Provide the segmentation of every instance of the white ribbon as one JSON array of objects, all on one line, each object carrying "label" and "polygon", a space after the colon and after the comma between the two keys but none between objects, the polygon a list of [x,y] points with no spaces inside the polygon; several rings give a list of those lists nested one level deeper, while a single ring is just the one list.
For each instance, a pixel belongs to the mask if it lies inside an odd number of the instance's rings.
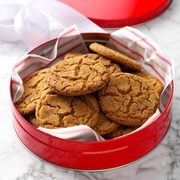
[{"label": "white ribbon", "polygon": [[49,40],[49,19],[47,14],[54,18],[58,21],[66,28],[74,24],[76,24],[80,32],[106,32],[98,26],[83,15],[77,11],[65,4],[59,1],[53,0],[34,0],[24,5],[18,4],[6,4],[0,5],[0,40],[11,42],[21,40],[26,43],[29,48],[46,41]]},{"label": "white ribbon", "polygon": [[15,17],[22,7],[21,5],[15,4],[2,4],[4,5],[0,5],[0,40],[6,41],[10,41],[11,42],[19,40],[19,38],[16,33],[13,22],[15,18]]}]

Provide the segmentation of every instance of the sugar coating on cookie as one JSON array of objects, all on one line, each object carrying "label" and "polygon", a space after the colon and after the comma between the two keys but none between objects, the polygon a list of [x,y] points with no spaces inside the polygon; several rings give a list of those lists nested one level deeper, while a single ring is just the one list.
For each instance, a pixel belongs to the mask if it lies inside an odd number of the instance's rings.
[{"label": "sugar coating on cookie", "polygon": [[126,66],[134,70],[141,70],[141,68],[142,68],[140,63],[126,55],[119,52],[115,50],[109,48],[105,46],[98,43],[91,43],[89,47],[90,47],[91,50],[109,59],[118,63]]},{"label": "sugar coating on cookie", "polygon": [[70,54],[72,53],[68,54],[65,56],[67,60],[70,57],[75,57],[80,56],[84,58],[92,59],[98,61],[103,64],[106,68],[109,74],[115,73],[116,72],[120,72],[121,70],[121,68],[117,64],[112,62],[112,61],[101,56],[97,54],[91,53],[84,54],[80,53],[77,53],[73,54],[75,53]]},{"label": "sugar coating on cookie", "polygon": [[101,112],[99,114],[99,118],[95,127],[93,128],[98,134],[103,135],[108,134],[114,131],[118,128],[118,125],[110,120]]},{"label": "sugar coating on cookie", "polygon": [[152,85],[150,87],[154,89],[158,90],[159,94],[161,94],[161,91],[162,93],[164,87],[161,81],[151,74],[150,74],[146,72],[136,72],[135,74],[145,78],[147,81],[148,79],[148,82]]},{"label": "sugar coating on cookie", "polygon": [[83,124],[88,126],[93,127],[96,125],[98,119],[99,113],[99,107],[97,101],[93,95],[89,95],[78,97],[73,97],[63,96],[56,94],[50,94],[48,93],[42,97],[41,98],[36,107],[36,118],[38,121],[39,126],[45,127],[49,126],[54,128],[59,127],[66,127]]},{"label": "sugar coating on cookie", "polygon": [[49,86],[53,88],[56,92],[62,95],[71,96],[77,96],[87,94],[89,94],[96,91],[100,89],[107,84],[109,77],[109,75],[105,66],[101,63],[97,61],[91,59],[80,57],[75,57],[77,58],[73,58],[67,59],[56,64],[50,68],[49,75],[47,79]]},{"label": "sugar coating on cookie", "polygon": [[101,56],[97,54],[90,53],[88,54],[82,55],[82,57],[88,58],[98,61],[104,65],[107,69],[109,74],[115,73],[117,72],[121,72],[121,68],[119,67],[120,66],[110,60]]},{"label": "sugar coating on cookie", "polygon": [[45,80],[46,74],[48,70],[47,69],[43,69],[43,70],[38,71],[34,73],[30,76],[25,79],[23,84],[24,86],[24,92],[22,96],[18,101],[16,104],[16,106],[19,111],[22,115],[25,115],[33,113],[35,110],[36,104],[39,99],[41,94],[41,90],[43,89],[44,83],[43,81]]},{"label": "sugar coating on cookie", "polygon": [[100,106],[105,115],[117,123],[129,126],[139,126],[143,124],[156,110],[159,104],[160,98],[160,96],[159,91],[154,88],[152,84],[147,81],[144,77],[141,77],[137,75],[126,73],[118,73],[111,75],[108,83],[103,89],[99,91],[99,100]]}]

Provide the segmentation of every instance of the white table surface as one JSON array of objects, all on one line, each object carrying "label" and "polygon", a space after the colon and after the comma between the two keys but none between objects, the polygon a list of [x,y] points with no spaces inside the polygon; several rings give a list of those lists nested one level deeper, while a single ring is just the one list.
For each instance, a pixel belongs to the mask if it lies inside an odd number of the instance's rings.
[{"label": "white table surface", "polygon": [[[167,135],[157,148],[152,152],[139,161],[131,165],[126,167],[104,172],[96,172],[92,173],[86,172],[80,172],[69,170],[56,166],[36,157],[25,148],[17,137],[12,126],[12,119],[11,108],[9,104],[9,80],[13,64],[19,60],[19,58],[27,52],[26,46],[22,42],[12,43],[0,42],[0,122],[0,180],[80,180],[97,180],[95,179],[104,180],[112,179],[115,180],[151,180],[155,179],[160,180],[180,180],[180,101],[180,26],[180,0],[174,0],[167,11],[160,16],[146,23],[134,26],[156,41],[167,56],[174,60],[175,64],[175,82],[176,86],[173,111],[172,123]],[[51,34],[52,37],[56,36],[61,29],[57,23],[51,22],[52,29]]]}]

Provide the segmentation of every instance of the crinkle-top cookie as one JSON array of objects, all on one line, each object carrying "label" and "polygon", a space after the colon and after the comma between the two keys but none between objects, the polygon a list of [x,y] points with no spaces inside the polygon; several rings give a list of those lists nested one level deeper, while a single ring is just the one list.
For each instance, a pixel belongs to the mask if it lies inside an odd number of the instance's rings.
[{"label": "crinkle-top cookie", "polygon": [[109,77],[109,75],[105,66],[101,63],[97,61],[90,59],[82,57],[75,57],[77,58],[72,58],[61,61],[50,68],[49,73],[49,77],[48,75],[47,81],[50,87],[51,87],[58,93],[62,95],[71,96],[78,96],[92,93],[100,89],[107,84]]},{"label": "crinkle-top cookie", "polygon": [[41,91],[46,88],[44,84],[44,82],[48,69],[45,69],[38,71],[34,73],[30,76],[25,79],[23,84],[24,86],[24,92],[21,98],[20,98],[16,104],[16,106],[19,111],[22,115],[25,115],[33,113],[35,110],[36,105],[41,95]]},{"label": "crinkle-top cookie", "polygon": [[105,114],[108,117],[112,120],[120,124],[130,126],[139,126],[143,124],[156,110],[159,104],[160,98],[159,90],[150,83],[148,81],[148,76],[147,78],[132,74],[126,73],[117,73],[112,75],[111,75],[108,83],[103,89],[99,91],[99,100],[100,106],[102,110]]},{"label": "crinkle-top cookie", "polygon": [[64,59],[74,58],[84,54],[85,53],[77,52],[71,52],[66,54],[65,53]]},{"label": "crinkle-top cookie", "polygon": [[103,135],[111,133],[117,129],[118,127],[118,125],[114,122],[110,120],[101,112],[99,114],[99,118],[95,127],[93,128],[98,134]]},{"label": "crinkle-top cookie", "polygon": [[82,53],[68,53],[65,57],[65,59],[69,59],[69,58],[81,56],[81,57],[91,59],[98,61],[104,65],[107,69],[108,73],[111,74],[116,72],[120,72],[121,70],[119,66],[120,65],[116,65],[118,64],[112,62],[112,61],[101,56],[97,54],[91,53],[84,54]]},{"label": "crinkle-top cookie", "polygon": [[61,127],[66,127],[83,124],[88,126],[93,127],[96,125],[99,115],[99,107],[97,102],[94,96],[92,95],[88,95],[77,97],[73,97],[63,96],[58,94],[54,94],[48,93],[41,97],[41,98],[38,102],[37,106],[36,107],[36,118],[38,122],[39,126],[54,127],[52,128]]},{"label": "crinkle-top cookie", "polygon": [[162,92],[164,87],[161,81],[151,74],[150,74],[146,72],[136,72],[136,75],[146,78],[144,79],[146,80],[151,84],[150,88],[151,86],[152,90],[154,89],[158,91],[160,95],[161,93]]}]

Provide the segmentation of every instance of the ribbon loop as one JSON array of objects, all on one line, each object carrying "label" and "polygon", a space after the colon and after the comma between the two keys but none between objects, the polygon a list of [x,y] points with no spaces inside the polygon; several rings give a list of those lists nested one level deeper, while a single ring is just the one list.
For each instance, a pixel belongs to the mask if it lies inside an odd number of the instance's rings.
[{"label": "ribbon loop", "polygon": [[77,11],[65,4],[59,1],[53,0],[34,0],[24,5],[16,4],[8,4],[0,5],[0,40],[12,42],[19,40],[25,42],[28,47],[31,48],[36,45],[49,40],[50,38],[49,34],[50,28],[48,14],[54,18],[62,24],[66,28],[76,24],[81,32],[105,32],[104,30],[88,19],[83,15]]}]

